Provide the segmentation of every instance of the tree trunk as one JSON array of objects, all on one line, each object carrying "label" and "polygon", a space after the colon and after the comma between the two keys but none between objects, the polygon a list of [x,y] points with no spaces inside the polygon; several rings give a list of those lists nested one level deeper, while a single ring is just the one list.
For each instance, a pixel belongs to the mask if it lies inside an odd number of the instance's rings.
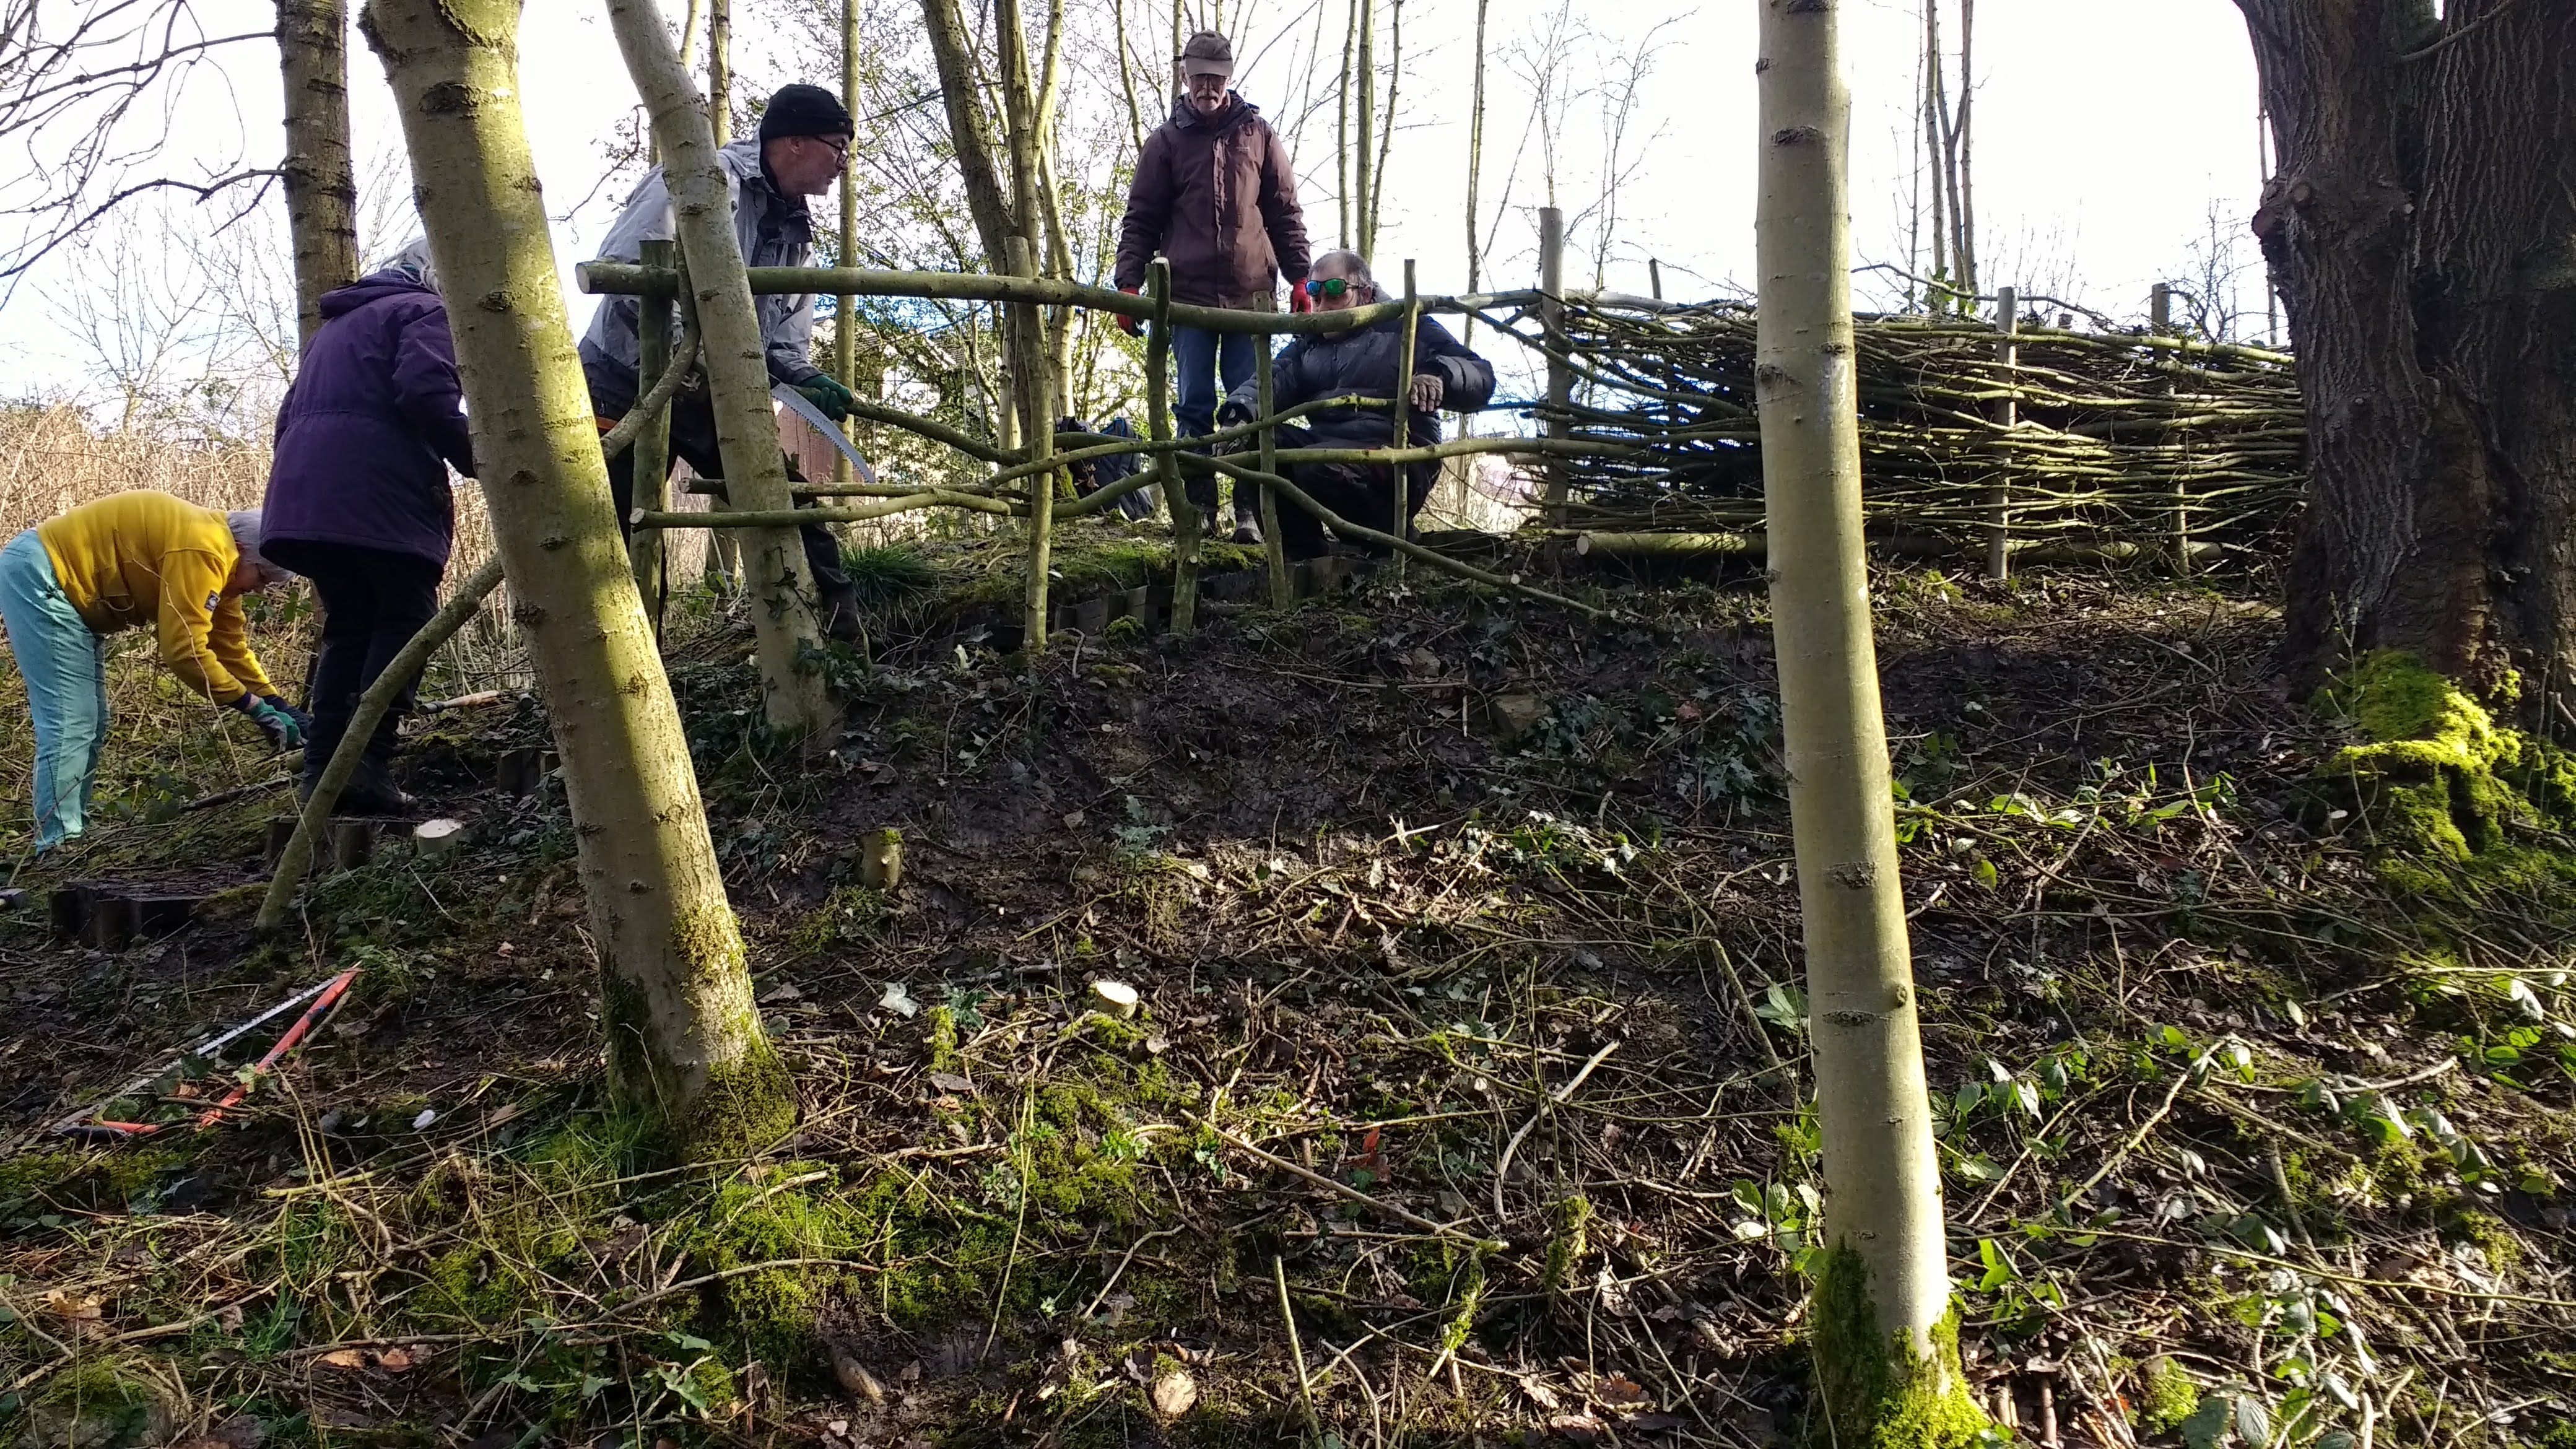
[{"label": "tree trunk", "polygon": [[2576,552],[2569,547],[2576,453],[2576,209],[2576,6],[2503,0],[2453,0],[2437,21],[2427,0],[2335,5],[2316,0],[2243,0],[2279,159],[2253,224],[2287,313],[2307,409],[2311,459],[2307,504],[2288,566],[2284,664],[2295,686],[2308,690],[2362,650],[2401,650],[2500,703],[2517,694],[2522,723],[2534,726],[2571,693],[2570,615],[2576,615]]},{"label": "tree trunk", "polygon": [[1374,226],[1377,213],[1374,133],[1375,123],[1374,0],[1357,0],[1358,20],[1355,111],[1357,122],[1356,181],[1356,207],[1357,249],[1363,258],[1374,261]]},{"label": "tree trunk", "polygon": [[356,187],[351,162],[345,43],[346,11],[343,0],[278,0],[276,10],[286,136],[282,173],[297,290],[300,341],[308,342],[322,323],[318,302],[323,294],[356,281],[360,264],[355,224]]},{"label": "tree trunk", "polygon": [[732,75],[730,44],[731,0],[708,0],[709,57],[708,63],[707,111],[715,146],[721,148],[733,140],[731,123]]},{"label": "tree trunk", "polygon": [[[729,503],[743,512],[791,508],[794,502],[777,438],[763,342],[711,129],[652,0],[609,0],[610,21],[659,141],[675,227],[693,290]],[[833,714],[815,661],[819,641],[804,550],[794,529],[745,530],[739,543],[743,586],[750,592],[766,723],[774,731],[802,739],[824,729]]]},{"label": "tree trunk", "polygon": [[[1483,132],[1486,106],[1486,30],[1490,0],[1477,0],[1472,62],[1472,87],[1466,173],[1466,291],[1471,294],[1481,290],[1481,251],[1478,232],[1479,200]],[[1471,314],[1462,323],[1462,345],[1473,348],[1474,318]],[[1472,414],[1461,419],[1461,432],[1467,431]]]},{"label": "tree trunk", "polygon": [[1338,226],[1336,247],[1343,249],[1354,249],[1353,204],[1349,135],[1357,36],[1360,8],[1368,0],[1347,0],[1345,40],[1337,88],[1336,147]]},{"label": "tree trunk", "polygon": [[[1892,818],[1890,775],[1867,598],[1849,266],[1848,97],[1839,68],[1836,0],[1765,0],[1760,32],[1757,388],[1768,522],[1768,563],[1811,1008],[1811,1028],[1827,1195],[1813,1310],[1813,1349],[1832,1442],[1893,1448],[1967,1443],[1983,1425],[1960,1372],[1946,1270],[1941,1191],[1927,1099]],[[1902,1441],[1881,1435],[1911,1425]]]},{"label": "tree trunk", "polygon": [[476,299],[450,316],[489,507],[562,759],[602,989],[610,1084],[619,1105],[642,1116],[672,1148],[697,1159],[736,1154],[772,1141],[794,1122],[793,1084],[758,1023],[742,940],[723,888],[682,726],[639,599],[630,584],[584,381],[563,308],[546,216],[518,102],[517,0],[370,0],[362,25],[396,95],[435,261],[448,295]]},{"label": "tree trunk", "polygon": [[[842,294],[835,297],[834,326],[834,361],[837,380],[856,395],[858,390],[854,295]],[[842,53],[842,99],[844,111],[853,117],[859,115],[859,59],[860,37],[858,0],[843,0],[841,23]],[[858,156],[855,139],[839,180],[839,264],[845,267],[859,265],[855,249],[855,234],[858,226],[856,187]],[[833,480],[840,483],[852,482],[854,474],[848,457],[836,451]],[[855,419],[844,417],[839,426],[845,439],[856,439]]]},{"label": "tree trunk", "polygon": [[1000,270],[1007,266],[1007,238],[1017,231],[996,162],[994,141],[976,77],[969,36],[955,0],[922,0],[925,27],[941,84],[942,98],[971,216],[984,251],[987,270]]}]

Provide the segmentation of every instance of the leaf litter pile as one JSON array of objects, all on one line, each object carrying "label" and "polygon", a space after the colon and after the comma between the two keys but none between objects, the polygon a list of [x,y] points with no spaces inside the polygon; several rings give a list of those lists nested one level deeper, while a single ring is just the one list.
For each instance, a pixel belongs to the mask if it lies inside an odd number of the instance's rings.
[{"label": "leaf litter pile", "polygon": [[[1637,624],[1614,630],[1440,587],[1225,614],[1190,641],[1086,640],[1022,665],[941,638],[842,663],[854,704],[835,747],[803,758],[758,743],[745,635],[715,628],[672,665],[769,1027],[798,1073],[802,1129],[760,1159],[673,1171],[604,1112],[582,909],[560,790],[514,799],[489,784],[500,751],[543,741],[535,705],[441,720],[410,750],[410,786],[479,829],[472,849],[361,866],[317,883],[294,942],[253,941],[236,891],[184,932],[109,955],[51,943],[30,911],[5,917],[9,1159],[0,1169],[0,1411],[23,1444],[620,1444],[1633,1443],[1790,1445],[1809,1428],[1800,1271],[1823,1211],[1769,637],[1757,585],[1608,592]],[[2077,1445],[2576,1444],[2569,1010],[2560,902],[2481,889],[2392,891],[2365,830],[2312,783],[2345,727],[2287,704],[2266,667],[2278,615],[2239,591],[2065,576],[1993,586],[1906,572],[1878,579],[1899,833],[1970,1372],[2004,1442]],[[78,1147],[41,1129],[290,991],[353,965],[363,973],[338,1017],[213,1130]],[[62,875],[223,870],[252,883],[268,802],[248,801],[182,833],[112,832]],[[165,1076],[141,1095],[180,1115],[241,1064],[217,1059]],[[901,832],[900,880],[868,886],[871,832]]]}]

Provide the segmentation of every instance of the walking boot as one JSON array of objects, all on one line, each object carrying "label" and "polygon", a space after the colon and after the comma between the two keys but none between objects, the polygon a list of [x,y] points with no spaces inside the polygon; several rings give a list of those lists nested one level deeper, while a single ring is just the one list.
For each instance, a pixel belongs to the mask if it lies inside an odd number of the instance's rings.
[{"label": "walking boot", "polygon": [[861,609],[854,583],[845,578],[838,581],[818,580],[817,619],[825,635],[830,639],[847,644],[857,644],[863,636]]},{"label": "walking boot", "polygon": [[1259,519],[1257,498],[1244,496],[1252,490],[1250,484],[1239,484],[1233,507],[1235,526],[1231,541],[1238,545],[1261,546],[1264,541]]}]

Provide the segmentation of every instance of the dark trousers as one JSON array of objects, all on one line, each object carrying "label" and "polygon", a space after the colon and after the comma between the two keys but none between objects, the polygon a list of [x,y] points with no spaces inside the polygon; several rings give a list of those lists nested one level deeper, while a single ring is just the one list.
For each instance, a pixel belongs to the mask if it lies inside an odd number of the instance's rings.
[{"label": "dark trousers", "polygon": [[[1223,397],[1252,378],[1256,365],[1256,347],[1265,343],[1249,334],[1221,334],[1204,328],[1174,327],[1171,352],[1177,378],[1172,410],[1180,437],[1199,437],[1213,431],[1215,416]],[[1185,470],[1185,495],[1206,514],[1214,515],[1218,501],[1217,476],[1211,471],[1195,467]],[[1233,512],[1238,522],[1258,522],[1257,498],[1251,489],[1235,489]]]},{"label": "dark trousers", "polygon": [[[311,580],[324,612],[320,643],[307,705],[315,720],[305,748],[308,772],[318,774],[347,731],[359,699],[438,608],[437,591],[445,566],[415,555],[373,548],[289,540],[263,542],[262,550],[273,562]],[[414,672],[368,743],[369,757],[378,764],[391,756],[399,719],[414,707],[418,675]]]},{"label": "dark trousers", "polygon": [[[1381,464],[1315,463],[1282,465],[1283,476],[1343,521],[1402,536],[1425,505],[1440,474],[1437,462],[1406,464],[1408,491],[1405,525],[1399,528],[1394,519],[1394,466]],[[1293,560],[1317,557],[1329,551],[1322,522],[1284,497],[1277,506],[1284,553]],[[1283,449],[1319,446],[1311,433],[1301,427],[1283,426],[1278,429],[1276,446]],[[1383,546],[1361,541],[1372,552],[1383,552]]]},{"label": "dark trousers", "polygon": [[[685,462],[703,478],[724,477],[710,391],[702,384],[676,393],[670,409],[670,451],[673,458]],[[804,551],[817,589],[827,604],[851,590],[850,580],[842,565],[838,541],[824,525],[808,524],[800,530]],[[587,366],[595,416],[613,421],[622,418],[634,403],[634,379],[612,376],[605,367]],[[631,518],[634,506],[634,450],[631,446],[607,462],[611,487],[621,533],[631,535]],[[781,452],[790,481],[806,482],[795,460]]]}]

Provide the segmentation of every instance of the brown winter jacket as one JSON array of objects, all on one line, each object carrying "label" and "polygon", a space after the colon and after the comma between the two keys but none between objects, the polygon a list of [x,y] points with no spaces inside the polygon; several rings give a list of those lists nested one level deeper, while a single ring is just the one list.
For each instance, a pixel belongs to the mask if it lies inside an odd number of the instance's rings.
[{"label": "brown winter jacket", "polygon": [[1305,280],[1310,259],[1293,166],[1283,143],[1250,103],[1231,93],[1228,106],[1213,117],[1201,117],[1183,100],[1175,105],[1171,119],[1146,138],[1135,172],[1121,233],[1115,276],[1120,288],[1140,289],[1157,251],[1170,259],[1175,301],[1242,308],[1272,294],[1275,273],[1295,285]]}]

